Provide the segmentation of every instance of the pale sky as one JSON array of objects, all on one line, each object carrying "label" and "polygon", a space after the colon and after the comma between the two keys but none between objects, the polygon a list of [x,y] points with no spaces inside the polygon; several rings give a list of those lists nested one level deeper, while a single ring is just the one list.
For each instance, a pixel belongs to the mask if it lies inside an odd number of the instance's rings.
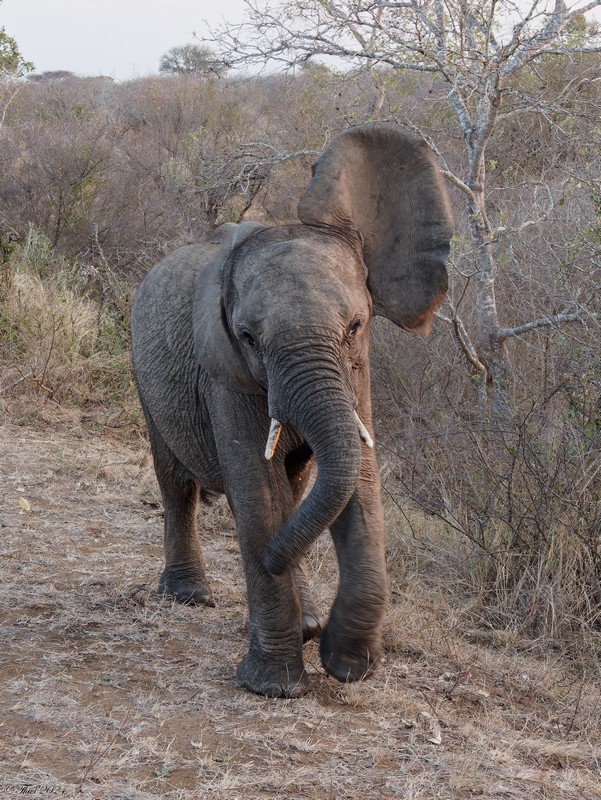
[{"label": "pale sky", "polygon": [[24,58],[34,63],[36,72],[62,69],[89,76],[107,75],[117,80],[125,80],[158,72],[159,57],[172,47],[194,42],[193,31],[200,37],[207,32],[205,19],[214,25],[224,20],[231,22],[241,21],[244,16],[244,0],[4,0],[0,5],[0,26],[15,38]]},{"label": "pale sky", "polygon": [[[0,26],[15,38],[24,58],[34,63],[36,72],[62,69],[89,76],[108,75],[118,81],[157,73],[160,57],[172,47],[195,42],[193,31],[200,37],[207,34],[207,22],[214,26],[224,21],[235,23],[244,19],[244,0],[3,0],[0,4]],[[581,5],[587,0],[568,0],[568,6]],[[530,5],[534,0],[517,0],[517,5]],[[601,14],[593,13],[599,19]]]}]

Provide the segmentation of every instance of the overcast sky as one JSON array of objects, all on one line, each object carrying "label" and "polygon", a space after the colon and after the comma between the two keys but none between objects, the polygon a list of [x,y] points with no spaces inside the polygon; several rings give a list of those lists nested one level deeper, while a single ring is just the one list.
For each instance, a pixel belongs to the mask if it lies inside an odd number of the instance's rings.
[{"label": "overcast sky", "polygon": [[0,26],[16,39],[23,57],[34,63],[37,72],[64,69],[80,75],[108,75],[119,81],[158,72],[159,57],[172,47],[194,42],[193,31],[202,36],[206,31],[205,19],[214,25],[225,19],[230,22],[241,21],[244,15],[243,0],[4,0],[0,5]]},{"label": "overcast sky", "polygon": [[[37,72],[64,69],[80,75],[108,75],[117,80],[125,80],[158,72],[159,57],[172,47],[194,42],[193,31],[201,38],[207,31],[206,20],[213,26],[223,21],[236,22],[244,19],[244,0],[4,0],[0,4],[0,26],[16,39],[23,57],[34,63]],[[516,0],[529,5],[534,0]],[[595,13],[596,18],[601,20],[601,13]]]}]

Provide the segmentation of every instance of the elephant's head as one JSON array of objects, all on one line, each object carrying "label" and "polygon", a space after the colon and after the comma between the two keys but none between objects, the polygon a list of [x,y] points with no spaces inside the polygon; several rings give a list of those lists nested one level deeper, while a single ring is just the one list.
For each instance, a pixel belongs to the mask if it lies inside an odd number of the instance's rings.
[{"label": "elephant's head", "polygon": [[[200,279],[194,313],[196,357],[214,379],[225,383],[230,390],[250,394],[267,393],[270,417],[295,428],[309,444],[317,460],[318,476],[312,491],[272,539],[266,553],[266,567],[275,574],[287,568],[341,512],[356,487],[361,465],[361,444],[355,407],[362,394],[360,381],[368,385],[369,323],[372,313],[384,315],[403,328],[427,332],[433,312],[447,290],[446,262],[452,230],[451,216],[442,178],[426,143],[391,125],[372,125],[350,129],[334,139],[315,165],[313,178],[299,204],[300,224],[268,229],[254,223],[224,227],[221,251]],[[370,437],[362,428],[363,441]]]}]

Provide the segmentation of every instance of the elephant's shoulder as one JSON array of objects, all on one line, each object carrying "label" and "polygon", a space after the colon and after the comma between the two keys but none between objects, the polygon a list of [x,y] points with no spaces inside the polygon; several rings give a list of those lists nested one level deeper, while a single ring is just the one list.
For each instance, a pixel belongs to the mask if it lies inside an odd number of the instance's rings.
[{"label": "elephant's shoulder", "polygon": [[207,287],[215,287],[219,282],[219,275],[222,264],[232,249],[258,230],[264,228],[261,224],[254,222],[245,222],[240,224],[227,223],[214,230],[202,241],[181,247],[166,256],[153,267],[143,281],[137,293],[134,305],[134,316],[146,315],[150,306],[158,317],[188,314],[197,291],[205,295]]},{"label": "elephant's shoulder", "polygon": [[138,291],[138,302],[154,301],[154,303],[170,305],[174,300],[179,306],[186,298],[191,305],[198,276],[208,264],[212,262],[220,249],[219,245],[202,243],[190,245],[180,248],[159,261],[146,276]]},{"label": "elephant's shoulder", "polygon": [[255,222],[245,222],[240,224],[232,223],[224,224],[214,230],[202,241],[181,247],[171,253],[158,262],[148,274],[144,282],[156,291],[163,285],[186,290],[195,282],[197,277],[208,265],[222,260],[232,249],[254,233],[263,228],[262,224]]},{"label": "elephant's shoulder", "polygon": [[163,274],[184,281],[188,275],[192,280],[218,253],[222,246],[222,242],[210,241],[188,245],[180,248],[169,255],[159,262],[154,269]]}]

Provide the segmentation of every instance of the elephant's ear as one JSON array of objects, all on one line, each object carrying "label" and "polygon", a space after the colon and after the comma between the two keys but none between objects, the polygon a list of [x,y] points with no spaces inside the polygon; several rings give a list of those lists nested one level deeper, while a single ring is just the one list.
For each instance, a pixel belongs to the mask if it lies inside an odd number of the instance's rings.
[{"label": "elephant's ear", "polygon": [[323,153],[314,168],[313,179],[299,203],[299,218],[305,224],[337,228],[347,235],[360,235],[363,242],[364,258],[368,271],[367,284],[372,296],[375,313],[386,316],[401,327],[428,333],[433,312],[443,299],[447,289],[446,260],[448,256],[453,229],[449,200],[433,153],[426,142],[391,124],[373,124],[350,129],[337,136]]},{"label": "elephant's ear", "polygon": [[247,222],[240,224],[228,223],[215,230],[207,240],[206,245],[214,250],[213,255],[202,269],[197,279],[193,313],[194,349],[196,359],[213,379],[233,391],[249,394],[264,394],[264,390],[257,384],[240,352],[237,342],[229,328],[223,303],[223,278],[224,268],[233,251],[255,232],[263,227],[260,223]]}]

